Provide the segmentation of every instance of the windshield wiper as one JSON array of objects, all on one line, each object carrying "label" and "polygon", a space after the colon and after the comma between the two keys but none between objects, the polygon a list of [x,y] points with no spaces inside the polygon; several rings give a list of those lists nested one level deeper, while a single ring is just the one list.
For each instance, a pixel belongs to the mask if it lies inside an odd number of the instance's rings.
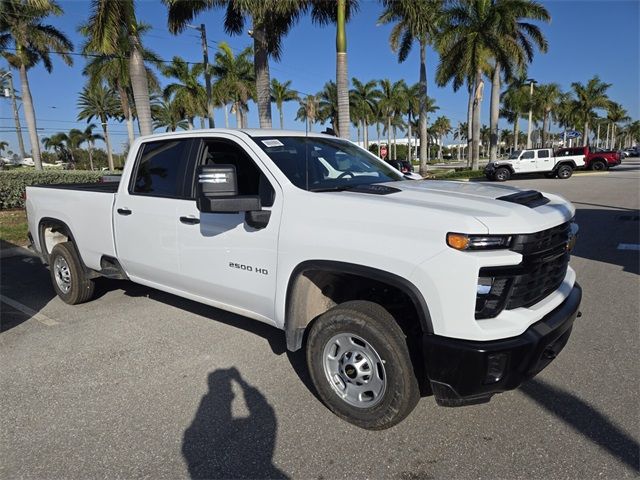
[{"label": "windshield wiper", "polygon": [[333,192],[346,191],[354,188],[358,186],[356,185],[343,185],[341,186],[328,187],[316,188],[311,189],[308,191],[315,192]]}]

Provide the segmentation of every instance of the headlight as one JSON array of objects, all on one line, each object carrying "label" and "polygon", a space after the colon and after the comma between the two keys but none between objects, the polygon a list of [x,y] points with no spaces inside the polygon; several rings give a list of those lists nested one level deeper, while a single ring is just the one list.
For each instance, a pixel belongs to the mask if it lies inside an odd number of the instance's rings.
[{"label": "headlight", "polygon": [[469,235],[457,233],[448,233],[446,239],[448,246],[457,250],[483,250],[508,248],[510,246],[512,237],[511,236],[497,235]]}]

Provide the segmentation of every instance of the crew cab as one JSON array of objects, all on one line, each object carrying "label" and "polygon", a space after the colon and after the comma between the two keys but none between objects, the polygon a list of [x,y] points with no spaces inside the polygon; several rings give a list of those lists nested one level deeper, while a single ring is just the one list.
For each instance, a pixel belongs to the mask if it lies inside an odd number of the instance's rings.
[{"label": "crew cab", "polygon": [[609,151],[598,149],[593,149],[588,146],[577,147],[563,148],[558,150],[555,156],[566,161],[570,159],[574,161],[579,166],[582,161],[581,168],[589,169],[599,171],[603,171],[621,164],[622,157],[619,151]]},{"label": "crew cab", "polygon": [[583,157],[576,156],[568,158],[559,157],[555,155],[553,149],[526,149],[524,150],[516,150],[511,153],[507,159],[494,161],[487,164],[484,171],[486,178],[490,180],[505,181],[514,175],[538,173],[543,174],[549,178],[557,177],[561,179],[566,179],[571,177],[574,169],[582,167],[585,165]]},{"label": "crew cab", "polygon": [[433,394],[439,405],[458,406],[488,401],[494,394],[513,389],[545,368],[566,345],[583,295],[568,260],[577,235],[573,205],[557,195],[470,183],[408,179],[374,155],[348,141],[325,135],[287,131],[207,129],[142,137],[133,142],[119,183],[28,186],[26,200],[29,230],[33,246],[49,269],[54,290],[63,301],[73,305],[92,299],[95,278],[103,276],[131,281],[242,315],[283,330],[288,350],[305,349],[310,376],[321,400],[340,417],[365,429],[384,429],[398,423],[410,413],[422,395]]}]

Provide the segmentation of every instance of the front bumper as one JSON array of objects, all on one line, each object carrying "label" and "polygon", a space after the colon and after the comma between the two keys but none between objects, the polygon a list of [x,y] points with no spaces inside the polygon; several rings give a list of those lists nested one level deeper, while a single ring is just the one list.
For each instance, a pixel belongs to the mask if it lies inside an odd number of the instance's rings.
[{"label": "front bumper", "polygon": [[431,335],[424,336],[423,347],[426,371],[437,403],[444,406],[459,406],[489,401],[492,395],[516,388],[524,381],[533,377],[547,366],[559,353],[568,341],[575,318],[579,315],[579,308],[582,296],[582,288],[577,283],[563,303],[517,337],[493,341],[470,341]]}]

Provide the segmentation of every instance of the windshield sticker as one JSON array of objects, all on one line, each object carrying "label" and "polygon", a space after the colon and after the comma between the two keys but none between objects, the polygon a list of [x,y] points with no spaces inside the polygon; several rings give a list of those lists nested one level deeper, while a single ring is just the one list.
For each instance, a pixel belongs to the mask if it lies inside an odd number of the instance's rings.
[{"label": "windshield sticker", "polygon": [[276,139],[268,139],[266,140],[262,140],[262,143],[267,147],[281,147],[285,145],[280,141]]}]

